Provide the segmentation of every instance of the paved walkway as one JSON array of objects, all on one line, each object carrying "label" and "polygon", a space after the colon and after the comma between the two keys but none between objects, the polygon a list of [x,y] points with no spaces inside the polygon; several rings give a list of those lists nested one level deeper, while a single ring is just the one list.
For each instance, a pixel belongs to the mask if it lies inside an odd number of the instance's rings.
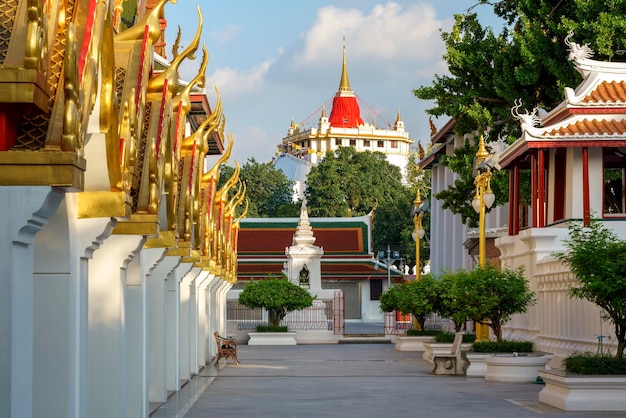
[{"label": "paved walkway", "polygon": [[302,345],[296,346],[239,346],[238,353],[241,365],[237,367],[230,361],[208,367],[156,412],[150,418],[171,418],[175,417],[198,418],[245,417],[291,418],[344,417],[431,417],[444,418],[499,417],[614,417],[626,418],[626,413],[566,413],[538,403],[538,393],[543,386],[532,383],[496,383],[474,378],[432,375],[432,364],[421,360],[421,353],[396,351],[393,344],[373,344]]}]

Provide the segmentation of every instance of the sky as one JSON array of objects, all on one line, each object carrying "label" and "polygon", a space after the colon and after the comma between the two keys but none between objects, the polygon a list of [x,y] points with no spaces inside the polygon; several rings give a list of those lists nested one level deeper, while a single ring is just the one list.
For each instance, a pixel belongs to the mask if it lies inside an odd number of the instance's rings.
[{"label": "sky", "polygon": [[[454,14],[464,13],[479,0],[394,0],[242,0],[190,2],[186,0],[178,0],[176,4],[166,3],[165,13],[168,25],[166,31],[166,53],[170,60],[178,25],[182,29],[181,51],[194,36],[198,23],[196,5],[200,5],[203,21],[202,40],[209,52],[206,89],[212,108],[216,102],[215,87],[219,88],[226,124],[225,133],[232,133],[235,139],[229,166],[236,160],[243,165],[250,157],[262,163],[271,161],[292,120],[306,126],[317,123],[323,106],[337,93],[341,74],[344,38],[346,43],[348,75],[351,87],[361,102],[362,113],[378,115],[377,123],[393,123],[399,111],[412,139],[426,145],[431,135],[426,111],[433,104],[416,98],[411,91],[423,85],[431,85],[435,74],[446,74],[446,65],[442,58],[445,51],[440,31],[451,29]],[[184,62],[180,69],[181,79],[193,79],[199,68],[202,54],[199,48],[196,60]],[[498,25],[488,5],[479,5],[473,8],[487,25]],[[438,129],[448,121],[447,116],[433,120]]]}]

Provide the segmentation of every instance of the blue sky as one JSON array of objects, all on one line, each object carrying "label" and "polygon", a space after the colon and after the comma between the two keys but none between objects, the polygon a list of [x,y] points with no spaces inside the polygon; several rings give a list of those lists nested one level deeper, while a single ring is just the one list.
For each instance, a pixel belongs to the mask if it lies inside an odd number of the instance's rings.
[{"label": "blue sky", "polygon": [[[202,40],[208,48],[207,91],[212,107],[215,102],[214,85],[220,89],[226,122],[226,132],[234,134],[235,142],[230,162],[236,160],[242,163],[253,156],[259,162],[271,161],[293,118],[297,122],[316,123],[320,115],[316,111],[337,92],[341,73],[343,37],[346,37],[348,71],[351,86],[357,95],[392,123],[399,111],[412,138],[425,145],[429,139],[428,117],[424,111],[430,104],[414,97],[412,89],[431,84],[435,74],[445,74],[446,68],[442,58],[444,50],[439,29],[449,30],[455,13],[463,13],[479,0],[405,0],[385,1],[363,0],[230,0],[200,2],[204,23]],[[167,3],[165,9],[168,26],[166,34],[167,52],[170,59],[178,24],[182,30],[182,47],[192,39],[198,23],[195,3],[179,0],[176,4]],[[200,58],[182,65],[181,76],[190,80],[199,69]],[[489,6],[479,5],[475,9],[488,24],[498,23],[491,15]],[[441,118],[434,123],[440,128],[448,119]]]}]

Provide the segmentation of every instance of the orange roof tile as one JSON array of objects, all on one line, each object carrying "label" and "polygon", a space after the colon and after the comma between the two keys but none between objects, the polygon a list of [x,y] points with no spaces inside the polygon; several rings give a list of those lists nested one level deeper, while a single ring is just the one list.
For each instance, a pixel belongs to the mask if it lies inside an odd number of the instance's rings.
[{"label": "orange roof tile", "polygon": [[622,81],[618,82],[614,81],[608,82],[609,81],[604,81],[593,91],[583,99],[582,103],[622,103],[626,102],[626,82]]},{"label": "orange roof tile", "polygon": [[554,129],[543,132],[543,135],[555,136],[594,135],[592,136],[607,135],[626,135],[626,120],[608,120],[604,119],[600,120],[592,119],[593,120],[583,119],[558,129]]}]

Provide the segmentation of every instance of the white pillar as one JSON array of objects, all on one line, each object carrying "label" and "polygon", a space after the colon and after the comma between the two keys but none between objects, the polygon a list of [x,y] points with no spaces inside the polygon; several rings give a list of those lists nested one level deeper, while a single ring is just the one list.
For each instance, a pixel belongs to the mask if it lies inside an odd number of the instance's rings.
[{"label": "white pillar", "polygon": [[34,396],[33,389],[33,337],[34,281],[33,277],[34,251],[33,247],[35,235],[43,228],[59,206],[64,196],[64,192],[47,187],[0,187],[0,231],[3,238],[0,242],[0,416],[12,418],[32,417]]},{"label": "white pillar", "polygon": [[192,348],[190,344],[192,339],[191,333],[193,329],[192,326],[191,313],[193,308],[193,304],[191,294],[191,290],[192,284],[199,272],[200,268],[193,268],[185,274],[180,283],[180,316],[179,320],[180,344],[180,351],[179,355],[180,361],[180,379],[185,381],[190,379],[192,372],[192,360],[191,356]]},{"label": "white pillar", "polygon": [[125,279],[128,260],[136,257],[146,238],[135,236],[111,235],[94,254],[88,268],[88,311],[89,329],[88,352],[89,398],[88,417],[93,418],[125,417],[125,403],[126,379],[125,368],[127,364],[125,325],[125,290],[123,284]]},{"label": "white pillar", "polygon": [[[149,307],[148,312],[148,335],[149,343],[148,347],[149,387],[149,402],[165,402],[167,398],[167,373],[168,359],[167,355],[168,335],[167,297],[166,286],[168,277],[174,274],[174,270],[180,263],[180,257],[166,257],[152,270],[147,278]],[[158,251],[157,249],[145,250],[144,251]]]}]

